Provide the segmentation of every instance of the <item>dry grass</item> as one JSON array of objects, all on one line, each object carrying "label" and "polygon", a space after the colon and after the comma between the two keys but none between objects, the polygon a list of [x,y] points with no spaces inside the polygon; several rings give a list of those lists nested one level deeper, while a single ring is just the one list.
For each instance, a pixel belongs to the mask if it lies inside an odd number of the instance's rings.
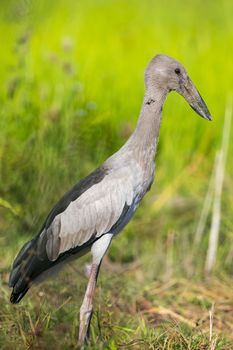
[{"label": "dry grass", "polygon": [[[232,281],[229,277],[213,278],[202,281],[196,281],[180,278],[172,278],[167,282],[157,280],[149,283],[143,279],[143,267],[136,263],[125,265],[110,263],[107,259],[102,269],[95,300],[95,311],[92,322],[90,344],[85,348],[90,349],[162,349],[232,350],[233,344],[233,308]],[[23,302],[15,307],[8,303],[9,291],[6,285],[8,274],[2,274],[0,323],[1,330],[0,343],[3,350],[15,348],[16,344],[18,349],[77,349],[76,343],[78,324],[78,312],[86,282],[86,278],[74,265],[70,265],[57,279],[45,283],[32,289]],[[78,281],[80,289],[76,286]]]}]

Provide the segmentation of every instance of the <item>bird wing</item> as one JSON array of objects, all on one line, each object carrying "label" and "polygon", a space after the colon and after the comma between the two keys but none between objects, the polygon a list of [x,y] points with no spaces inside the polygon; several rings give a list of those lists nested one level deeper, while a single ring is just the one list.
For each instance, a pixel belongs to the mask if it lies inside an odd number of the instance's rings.
[{"label": "bird wing", "polygon": [[127,166],[122,168],[107,172],[100,182],[93,184],[88,188],[77,198],[69,203],[65,210],[55,215],[53,212],[53,221],[49,216],[50,225],[46,224],[40,235],[38,245],[40,251],[40,243],[46,239],[46,252],[49,260],[53,261],[57,259],[59,255],[73,248],[84,245],[93,235],[96,239],[103,234],[109,232],[120,217],[126,204],[128,207],[132,204],[134,196],[133,175]]}]

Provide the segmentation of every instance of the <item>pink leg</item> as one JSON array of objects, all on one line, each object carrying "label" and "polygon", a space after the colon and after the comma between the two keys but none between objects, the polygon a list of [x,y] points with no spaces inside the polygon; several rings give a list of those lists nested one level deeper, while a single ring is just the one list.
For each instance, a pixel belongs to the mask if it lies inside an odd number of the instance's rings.
[{"label": "pink leg", "polygon": [[80,309],[80,318],[79,339],[79,343],[80,345],[84,343],[87,340],[88,336],[88,332],[92,314],[93,306],[92,302],[96,285],[99,267],[99,265],[97,264],[92,264],[91,268],[90,275],[87,287],[82,305]]},{"label": "pink leg", "polygon": [[88,337],[88,333],[91,319],[93,307],[92,303],[95,289],[99,270],[102,259],[105,254],[108,247],[112,240],[113,234],[108,233],[100,237],[97,241],[93,243],[91,250],[93,258],[88,283],[84,298],[82,305],[80,309],[80,317],[79,340],[79,345],[83,345],[85,341],[86,341]]}]

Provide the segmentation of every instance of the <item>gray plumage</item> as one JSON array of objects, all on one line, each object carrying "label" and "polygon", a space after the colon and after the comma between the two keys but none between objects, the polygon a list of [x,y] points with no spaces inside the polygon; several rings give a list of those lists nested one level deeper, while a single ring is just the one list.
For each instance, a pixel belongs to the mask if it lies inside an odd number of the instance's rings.
[{"label": "gray plumage", "polygon": [[76,185],[63,197],[51,211],[37,236],[23,247],[14,262],[8,286],[13,287],[11,298],[12,303],[19,302],[29,288],[32,282],[38,278],[42,273],[63,261],[71,255],[79,256],[92,249],[94,260],[99,265],[113,236],[122,230],[132,217],[144,195],[150,188],[154,178],[154,171],[155,167],[154,160],[158,141],[164,101],[169,91],[175,90],[185,98],[193,109],[204,118],[211,119],[209,112],[203,100],[189,78],[183,66],[175,60],[165,55],[157,55],[148,65],[145,76],[146,91],[137,126],[134,132],[123,147],[104,162],[104,164]]}]

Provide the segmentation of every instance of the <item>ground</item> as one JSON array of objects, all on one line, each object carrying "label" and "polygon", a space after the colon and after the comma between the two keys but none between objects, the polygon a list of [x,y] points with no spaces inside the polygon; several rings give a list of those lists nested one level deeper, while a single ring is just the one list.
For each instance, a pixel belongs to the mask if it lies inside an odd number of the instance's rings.
[{"label": "ground", "polygon": [[[233,346],[233,312],[232,279],[224,275],[205,279],[165,276],[151,280],[148,276],[147,269],[154,269],[149,263],[142,263],[140,258],[133,262],[120,264],[112,261],[107,256],[103,262],[97,289],[95,295],[94,310],[90,332],[90,341],[86,348],[92,349],[183,349],[212,350],[216,349],[231,350]],[[0,341],[2,350],[13,349],[17,345],[17,349],[77,349],[77,342],[79,318],[79,310],[87,279],[83,271],[85,266],[84,261],[81,268],[77,262],[67,264],[65,269],[48,281],[34,287],[30,290],[24,300],[18,305],[10,305],[9,300],[9,289],[7,285],[9,271],[2,272],[0,319],[1,334]]]}]

